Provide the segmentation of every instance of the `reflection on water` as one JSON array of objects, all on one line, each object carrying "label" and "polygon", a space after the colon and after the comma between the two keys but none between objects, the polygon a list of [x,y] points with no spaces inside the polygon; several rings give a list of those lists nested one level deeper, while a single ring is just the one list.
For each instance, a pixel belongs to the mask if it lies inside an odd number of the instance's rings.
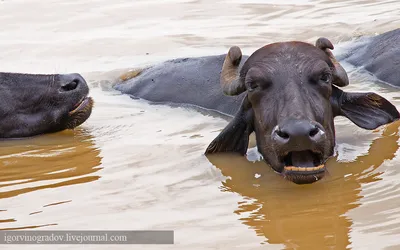
[{"label": "reflection on water", "polygon": [[94,147],[91,136],[83,131],[79,130],[74,133],[70,131],[66,131],[59,133],[37,137],[25,140],[12,140],[0,142],[0,187],[2,191],[0,194],[0,199],[6,198],[37,190],[48,188],[52,188],[97,180],[99,176],[92,174],[98,171],[101,158],[98,156],[99,150]]},{"label": "reflection on water", "polygon": [[[53,188],[57,188],[70,185],[92,182],[100,178],[96,173],[100,168],[100,164],[99,149],[95,148],[93,141],[93,137],[87,132],[80,129],[73,131],[67,131],[41,136],[18,140],[8,140],[0,141],[0,199],[4,199],[39,190]],[[56,203],[44,205],[44,207],[65,203],[69,201],[61,201]],[[1,222],[11,222],[16,221],[13,219],[0,221]],[[38,214],[42,211],[31,212],[30,215]],[[34,228],[42,226],[30,226],[25,228]]]},{"label": "reflection on water", "polygon": [[211,162],[222,171],[223,175],[229,177],[223,184],[223,191],[239,193],[244,199],[238,205],[238,209],[233,212],[242,216],[241,221],[254,230],[259,235],[265,236],[269,244],[283,244],[290,249],[322,249],[328,247],[332,247],[336,249],[345,249],[350,245],[349,234],[352,221],[345,215],[349,210],[359,206],[361,184],[374,182],[380,179],[381,172],[375,170],[386,160],[392,160],[399,147],[397,142],[399,138],[398,131],[400,121],[386,127],[381,136],[371,142],[367,155],[359,156],[355,161],[343,163],[338,161],[336,157],[329,160],[327,166],[330,175],[322,180],[311,185],[299,186],[280,178],[261,161],[249,162],[246,158],[232,155],[216,155],[208,157]]}]

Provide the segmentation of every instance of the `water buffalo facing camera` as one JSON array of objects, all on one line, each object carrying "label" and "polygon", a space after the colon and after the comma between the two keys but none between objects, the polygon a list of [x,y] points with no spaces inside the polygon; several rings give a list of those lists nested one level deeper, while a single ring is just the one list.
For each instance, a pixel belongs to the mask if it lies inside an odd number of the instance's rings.
[{"label": "water buffalo facing camera", "polygon": [[228,54],[211,56],[173,59],[142,69],[137,69],[121,76],[121,81],[115,84],[116,89],[135,98],[145,99],[156,104],[191,105],[226,114],[234,118],[206,149],[206,155],[221,152],[234,152],[244,155],[247,151],[249,134],[255,132],[258,149],[268,164],[286,178],[296,183],[312,183],[324,177],[326,160],[333,154],[335,142],[334,116],[345,116],[358,126],[367,129],[373,129],[398,119],[399,114],[395,107],[382,97],[374,93],[350,93],[342,91],[339,87],[344,87],[349,84],[347,74],[331,53],[333,46],[329,40],[320,37],[314,45],[301,42],[290,42],[274,43],[261,48],[249,56],[243,55],[238,47],[232,47]]},{"label": "water buffalo facing camera", "polygon": [[0,73],[0,138],[18,138],[31,136],[60,131],[66,129],[72,129],[86,121],[89,117],[92,111],[93,101],[88,95],[89,89],[85,80],[80,74],[65,74],[43,75],[11,73]]},{"label": "water buffalo facing camera", "polygon": [[391,122],[399,118],[399,114],[396,108],[384,98],[374,93],[347,93],[337,88],[348,85],[349,81],[345,71],[335,59],[330,50],[334,48],[330,41],[324,38],[319,38],[315,45],[301,42],[286,42],[269,44],[255,51],[240,68],[242,54],[239,47],[232,47],[226,56],[222,68],[220,82],[223,92],[227,95],[236,95],[247,92],[240,107],[234,118],[210,145],[206,150],[206,154],[222,152],[236,152],[244,155],[247,151],[249,134],[255,132],[258,150],[262,155],[264,159],[275,171],[280,173],[286,178],[298,184],[312,183],[324,177],[326,168],[325,163],[334,151],[335,139],[334,116],[345,116],[357,125],[366,129],[374,129],[381,125]]}]

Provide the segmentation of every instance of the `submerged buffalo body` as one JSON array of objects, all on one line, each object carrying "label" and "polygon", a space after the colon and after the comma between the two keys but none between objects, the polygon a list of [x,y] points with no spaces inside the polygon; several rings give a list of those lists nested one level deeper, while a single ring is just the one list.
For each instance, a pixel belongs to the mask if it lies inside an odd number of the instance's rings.
[{"label": "submerged buffalo body", "polygon": [[357,125],[366,129],[372,129],[400,118],[396,108],[384,98],[374,93],[347,93],[338,88],[348,85],[347,74],[330,52],[333,46],[326,38],[319,38],[315,45],[301,42],[286,42],[269,44],[255,51],[250,57],[242,56],[241,49],[235,46],[230,49],[227,55],[172,60],[143,70],[140,74],[131,79],[123,81],[114,87],[119,90],[136,98],[142,98],[152,102],[167,103],[190,104],[217,111],[233,116],[231,121],[207,148],[206,155],[221,152],[235,152],[244,155],[247,151],[249,135],[255,132],[258,151],[262,154],[264,159],[275,171],[280,173],[286,178],[298,184],[315,182],[325,176],[325,161],[333,154],[335,141],[334,116],[345,116]]},{"label": "submerged buffalo body", "polygon": [[90,116],[93,104],[93,100],[87,96],[89,91],[88,85],[82,76],[78,74],[65,74],[43,75],[30,74],[8,73],[0,73],[0,138],[17,138],[33,136],[48,133],[60,131],[66,129],[70,129],[80,125]]},{"label": "submerged buffalo body", "polygon": [[190,104],[203,108],[218,111],[233,116],[238,109],[243,99],[243,95],[235,97],[231,97],[223,94],[219,82],[219,78],[223,63],[225,59],[225,55],[220,55],[216,56],[210,56],[194,58],[185,58],[170,60],[143,70],[138,76],[115,86],[116,89],[132,96],[132,97],[144,99],[152,102],[159,103]]},{"label": "submerged buffalo body", "polygon": [[372,37],[363,37],[347,48],[348,52],[340,56],[340,60],[346,61],[358,67],[362,67],[374,75],[380,80],[388,83],[392,85],[400,87],[400,28]]}]

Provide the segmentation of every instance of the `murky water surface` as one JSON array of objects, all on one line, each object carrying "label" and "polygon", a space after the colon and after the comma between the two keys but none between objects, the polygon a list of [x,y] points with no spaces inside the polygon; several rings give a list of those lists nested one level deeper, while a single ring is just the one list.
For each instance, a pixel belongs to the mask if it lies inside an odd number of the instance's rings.
[{"label": "murky water surface", "polygon": [[[175,246],[77,246],[84,249],[217,249],[400,249],[400,217],[399,122],[371,131],[364,131],[342,118],[336,120],[337,140],[337,153],[328,163],[329,176],[314,185],[298,186],[285,181],[258,159],[253,147],[247,158],[223,155],[207,158],[202,154],[209,143],[228,122],[224,119],[188,109],[149,104],[144,101],[134,100],[113,90],[110,82],[126,70],[172,58],[226,53],[230,46],[239,44],[247,55],[266,43],[295,39],[311,42],[321,36],[327,36],[336,46],[335,53],[340,53],[343,44],[358,36],[379,33],[400,27],[400,1],[324,1],[214,0],[192,1],[188,0],[138,1],[72,0],[2,0],[0,4],[0,51],[1,71],[44,73],[80,72],[88,79],[96,105],[91,118],[77,130],[20,140],[0,141],[0,229],[92,229],[125,230],[174,229]],[[392,101],[400,108],[400,90],[378,84],[358,69],[345,65],[351,80],[349,90],[376,91]],[[54,249],[55,246],[2,246],[1,249]],[[72,246],[56,246],[62,250]]]}]

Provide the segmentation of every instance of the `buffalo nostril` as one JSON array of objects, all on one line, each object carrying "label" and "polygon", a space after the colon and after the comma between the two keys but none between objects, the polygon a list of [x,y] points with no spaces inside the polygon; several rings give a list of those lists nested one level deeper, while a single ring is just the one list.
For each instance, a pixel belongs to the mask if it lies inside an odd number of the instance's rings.
[{"label": "buffalo nostril", "polygon": [[62,87],[61,87],[63,91],[71,91],[77,88],[79,84],[80,80],[79,82],[79,79],[75,79],[70,82],[66,84],[62,85]]},{"label": "buffalo nostril", "polygon": [[319,132],[320,131],[318,127],[316,125],[314,128],[310,130],[309,135],[311,138],[317,135]]},{"label": "buffalo nostril", "polygon": [[276,134],[280,137],[284,139],[289,139],[289,134],[283,131],[278,129],[276,132]]}]

